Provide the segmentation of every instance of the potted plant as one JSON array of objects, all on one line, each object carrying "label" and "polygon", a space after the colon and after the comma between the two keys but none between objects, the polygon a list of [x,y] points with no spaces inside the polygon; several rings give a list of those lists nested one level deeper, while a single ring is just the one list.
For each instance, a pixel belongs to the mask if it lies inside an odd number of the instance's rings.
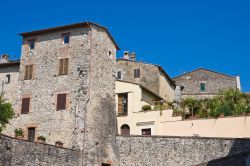
[{"label": "potted plant", "polygon": [[38,143],[39,142],[45,143],[46,142],[46,138],[43,136],[38,136],[37,139]]},{"label": "potted plant", "polygon": [[149,105],[143,105],[142,110],[145,111],[151,110],[151,106]]},{"label": "potted plant", "polygon": [[23,136],[24,133],[22,129],[21,128],[17,129],[17,127],[14,131],[15,135],[15,137],[19,139],[23,139],[24,135]]},{"label": "potted plant", "polygon": [[61,141],[57,141],[56,143],[55,141],[55,146],[62,147],[63,147],[63,143]]}]

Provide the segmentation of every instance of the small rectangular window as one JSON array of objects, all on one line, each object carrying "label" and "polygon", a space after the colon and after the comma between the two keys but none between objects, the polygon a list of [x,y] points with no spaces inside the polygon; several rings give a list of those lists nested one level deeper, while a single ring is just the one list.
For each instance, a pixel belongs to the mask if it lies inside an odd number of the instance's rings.
[{"label": "small rectangular window", "polygon": [[35,127],[31,127],[29,128],[28,129],[28,140],[30,141],[34,141],[35,139]]},{"label": "small rectangular window", "polygon": [[32,79],[33,71],[33,65],[26,65],[25,68],[25,74],[24,79],[27,80],[28,80]]},{"label": "small rectangular window", "polygon": [[70,35],[67,34],[63,35],[63,38],[64,44],[68,44],[69,42],[69,36]]},{"label": "small rectangular window", "polygon": [[10,83],[10,74],[7,74],[5,80],[6,85],[7,84]]},{"label": "small rectangular window", "polygon": [[128,112],[128,94],[126,93],[122,94],[118,94],[118,116],[127,116]]},{"label": "small rectangular window", "polygon": [[134,69],[134,78],[140,78],[140,69]]},{"label": "small rectangular window", "polygon": [[29,112],[30,102],[30,98],[23,98],[22,101],[21,114],[28,114]]},{"label": "small rectangular window", "polygon": [[117,71],[117,79],[120,80],[122,79],[122,72],[121,71]]},{"label": "small rectangular window", "polygon": [[60,59],[59,62],[59,75],[67,75],[68,73],[68,65],[69,59],[67,58],[63,58],[65,59]]},{"label": "small rectangular window", "polygon": [[203,92],[207,89],[206,88],[205,83],[200,83],[200,91]]},{"label": "small rectangular window", "polygon": [[34,49],[35,47],[35,40],[30,40],[29,42],[29,46],[30,50]]},{"label": "small rectangular window", "polygon": [[57,108],[58,112],[60,110],[65,110],[66,108],[66,94],[58,94],[57,97]]},{"label": "small rectangular window", "polygon": [[142,135],[151,135],[151,128],[146,128],[148,129],[141,129],[142,133]]}]

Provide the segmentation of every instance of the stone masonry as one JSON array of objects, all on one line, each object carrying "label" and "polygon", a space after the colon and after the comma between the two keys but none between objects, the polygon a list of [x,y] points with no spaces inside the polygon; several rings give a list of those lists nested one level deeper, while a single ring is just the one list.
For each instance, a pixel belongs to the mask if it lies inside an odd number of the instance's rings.
[{"label": "stone masonry", "polygon": [[[120,157],[120,162],[110,164],[113,166],[121,165],[122,166],[192,166],[196,165],[199,166],[246,166],[249,161],[250,151],[250,139],[238,139],[216,138],[205,138],[183,137],[171,137],[153,136],[149,137],[145,136],[119,136],[115,139],[117,140],[118,153]],[[58,166],[74,166],[81,165],[81,151],[64,148],[56,147],[52,145],[15,139],[7,136],[0,135],[0,165],[9,166],[13,165],[18,166],[23,166],[38,165],[45,166],[49,165]]]},{"label": "stone masonry", "polygon": [[[169,101],[173,100],[175,95],[174,93],[175,87],[175,85],[171,78],[167,75],[163,68],[157,65],[140,62],[134,60],[124,59],[118,59],[117,62],[117,71],[123,72],[122,73],[122,78],[121,80],[128,82],[139,84],[163,98],[164,100]],[[134,78],[134,69],[140,69],[140,78]]]},{"label": "stone masonry", "polygon": [[0,87],[1,93],[5,94],[4,95],[4,98],[9,102],[13,104],[15,110],[17,105],[18,100],[16,97],[17,92],[18,94],[19,84],[19,80],[18,82],[19,76],[19,70],[20,62],[18,61],[12,61],[8,59],[8,55],[2,55],[1,59],[0,60]]},{"label": "stone masonry", "polygon": [[[241,166],[240,163],[242,163],[242,155],[245,156],[244,153],[250,151],[250,139],[240,139],[218,138],[184,137],[142,136],[118,136],[117,139],[118,146],[120,159],[120,166],[185,166],[198,165],[200,164],[213,166],[213,162],[208,162],[225,157],[229,158],[233,157],[235,159],[235,155],[241,155],[236,158],[238,159],[234,166]],[[206,162],[207,164],[201,164]]]},{"label": "stone masonry", "polygon": [[77,166],[79,163],[80,155],[80,151],[65,148],[61,148],[51,145],[34,142],[24,141],[1,135],[0,136],[0,165],[7,166],[35,166],[39,165],[44,166]]},{"label": "stone masonry", "polygon": [[[4,133],[14,137],[14,128],[22,128],[25,132],[25,139],[27,139],[28,131],[28,127],[35,127],[35,137],[42,136],[46,136],[46,143],[53,144],[57,141],[63,142],[65,147],[82,150],[82,159],[80,164],[85,165],[101,165],[102,162],[109,163],[117,163],[117,157],[115,143],[116,123],[114,99],[115,77],[116,51],[118,47],[106,28],[94,23],[86,22],[69,25],[24,33],[22,33],[23,39],[19,81],[20,87],[19,92],[14,96],[18,99],[16,112],[16,116],[7,127]],[[69,58],[68,75],[59,75],[59,58]],[[66,110],[56,111],[57,99],[57,94],[66,93]],[[21,114],[22,98],[30,97],[30,110],[28,114]],[[32,79],[28,80],[24,79],[26,65],[33,65]],[[69,44],[64,44],[62,38],[63,34],[69,34],[70,40]],[[31,40],[35,41],[35,49],[29,49],[29,43]]]},{"label": "stone masonry", "polygon": [[[213,71],[201,68],[173,78],[177,86],[176,90],[177,90],[176,94],[180,93],[182,97],[193,97],[204,98],[213,96],[217,94],[218,94],[219,90],[232,88],[235,89],[237,88],[240,89],[240,83],[236,80],[240,77],[234,76],[236,77],[223,74]],[[202,83],[206,84],[205,85],[205,91],[201,91],[200,88],[200,84]],[[178,90],[182,90],[179,93]]]}]

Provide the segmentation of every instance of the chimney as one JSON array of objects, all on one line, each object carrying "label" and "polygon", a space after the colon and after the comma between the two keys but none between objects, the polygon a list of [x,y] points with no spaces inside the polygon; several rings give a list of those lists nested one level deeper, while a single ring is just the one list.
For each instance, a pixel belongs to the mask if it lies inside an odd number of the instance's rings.
[{"label": "chimney", "polygon": [[137,53],[133,52],[129,55],[130,60],[131,60],[135,61],[136,59],[136,54]]},{"label": "chimney", "polygon": [[125,59],[129,59],[129,51],[125,51],[123,52],[124,58]]},{"label": "chimney", "polygon": [[240,92],[241,91],[241,87],[240,76],[238,75],[237,74],[236,79],[237,88]]},{"label": "chimney", "polygon": [[4,54],[0,57],[3,59],[9,60],[7,59],[9,59],[9,55],[8,54]]}]

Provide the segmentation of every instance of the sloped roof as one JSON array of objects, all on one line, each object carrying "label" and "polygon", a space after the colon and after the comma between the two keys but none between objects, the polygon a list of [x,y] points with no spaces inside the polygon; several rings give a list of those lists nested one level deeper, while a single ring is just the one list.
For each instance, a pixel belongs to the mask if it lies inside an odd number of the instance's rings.
[{"label": "sloped roof", "polygon": [[166,77],[174,87],[176,86],[175,83],[172,79],[166,72],[164,69],[164,68],[159,65],[149,63],[141,61],[136,61],[122,58],[118,58],[117,61],[126,61],[130,62],[139,63],[150,65],[158,67],[158,68]]},{"label": "sloped roof", "polygon": [[118,45],[115,41],[114,39],[109,32],[107,28],[96,23],[87,21],[88,22],[82,22],[76,23],[60,26],[54,27],[38,30],[36,30],[28,32],[23,32],[17,35],[19,35],[24,37],[28,36],[32,36],[44,33],[53,32],[57,31],[62,30],[73,28],[79,27],[86,26],[90,27],[90,25],[96,26],[101,28],[105,30],[108,35],[113,42],[116,47],[117,50],[119,50],[119,46]]},{"label": "sloped roof", "polygon": [[175,79],[189,74],[200,70],[203,70],[218,74],[233,78],[236,76],[231,76],[226,74],[211,70],[203,68],[199,68],[194,70],[193,70],[184,74],[174,77],[173,79]]},{"label": "sloped roof", "polygon": [[0,67],[11,66],[20,65],[20,60],[11,60],[4,58],[0,58]]}]

